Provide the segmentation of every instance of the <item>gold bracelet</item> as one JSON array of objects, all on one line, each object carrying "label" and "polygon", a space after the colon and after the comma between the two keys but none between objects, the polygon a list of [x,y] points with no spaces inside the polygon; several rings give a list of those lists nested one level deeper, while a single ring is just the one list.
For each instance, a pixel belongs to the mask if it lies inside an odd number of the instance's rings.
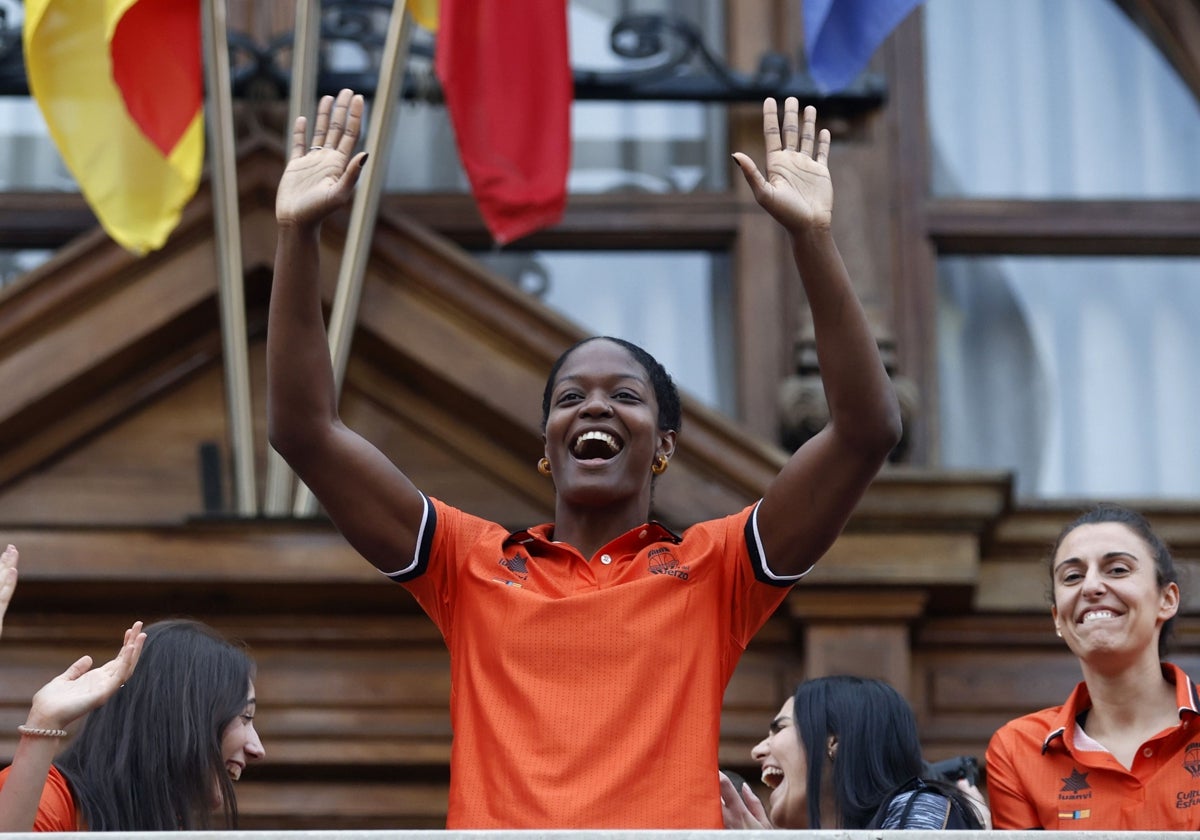
[{"label": "gold bracelet", "polygon": [[69,733],[64,729],[54,729],[30,727],[23,724],[16,728],[21,735],[37,737],[53,737],[57,738],[66,737]]}]

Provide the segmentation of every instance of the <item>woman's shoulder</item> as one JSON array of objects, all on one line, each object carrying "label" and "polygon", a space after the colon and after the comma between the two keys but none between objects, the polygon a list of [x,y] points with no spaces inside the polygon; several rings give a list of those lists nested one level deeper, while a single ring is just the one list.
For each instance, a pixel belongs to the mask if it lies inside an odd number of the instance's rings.
[{"label": "woman's shoulder", "polygon": [[894,794],[884,807],[879,829],[972,830],[982,828],[982,824],[973,810],[958,797],[932,788],[922,783]]}]

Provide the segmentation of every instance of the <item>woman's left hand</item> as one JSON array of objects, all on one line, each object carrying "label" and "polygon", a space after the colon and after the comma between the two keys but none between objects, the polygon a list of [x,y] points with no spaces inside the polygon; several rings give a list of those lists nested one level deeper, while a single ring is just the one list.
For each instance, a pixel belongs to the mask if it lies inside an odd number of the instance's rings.
[{"label": "woman's left hand", "polygon": [[794,96],[785,99],[783,127],[781,133],[776,102],[772,97],[764,101],[764,137],[766,144],[766,178],[747,155],[737,152],[733,155],[758,203],[792,234],[814,228],[829,228],[832,220],[833,188],[827,163],[830,146],[830,132],[826,129],[816,131],[816,108],[806,105],[801,119],[798,102]]}]

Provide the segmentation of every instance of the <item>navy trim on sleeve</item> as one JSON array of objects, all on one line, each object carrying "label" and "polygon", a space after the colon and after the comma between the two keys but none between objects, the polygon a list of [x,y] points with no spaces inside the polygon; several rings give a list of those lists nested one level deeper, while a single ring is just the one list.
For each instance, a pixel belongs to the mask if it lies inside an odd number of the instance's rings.
[{"label": "navy trim on sleeve", "polygon": [[428,567],[431,552],[433,535],[436,529],[436,510],[430,499],[422,493],[422,497],[425,507],[417,537],[414,557],[409,565],[393,572],[384,572],[390,579],[398,583],[403,583],[414,579],[425,573]]},{"label": "navy trim on sleeve", "polygon": [[745,537],[753,570],[757,580],[762,583],[783,588],[790,587],[807,574],[810,569],[798,575],[790,576],[783,576],[773,573],[768,566],[758,529],[757,516],[761,500],[755,506],[747,520],[744,530]]}]

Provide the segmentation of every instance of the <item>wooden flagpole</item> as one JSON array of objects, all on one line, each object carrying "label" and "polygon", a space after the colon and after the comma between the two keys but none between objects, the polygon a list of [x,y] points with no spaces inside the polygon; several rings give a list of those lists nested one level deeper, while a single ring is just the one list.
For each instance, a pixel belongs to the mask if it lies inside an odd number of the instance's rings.
[{"label": "wooden flagpole", "polygon": [[[320,0],[298,0],[292,50],[291,82],[288,119],[285,127],[283,148],[285,152],[291,148],[291,130],[298,116],[314,113],[316,84],[319,68],[320,16]],[[264,501],[264,513],[268,516],[287,516],[290,512],[294,475],[285,461],[272,447],[267,445],[267,471]]]},{"label": "wooden flagpole", "polygon": [[[412,23],[405,0],[397,0],[393,6],[381,59],[378,84],[371,108],[366,148],[374,157],[357,188],[352,207],[346,247],[342,260],[329,325],[329,344],[337,394],[341,392],[355,322],[386,169],[384,158],[391,142],[412,33]],[[298,517],[313,516],[317,502],[307,487],[299,483],[294,499],[293,514]]]},{"label": "wooden flagpole", "polygon": [[202,30],[205,48],[206,120],[208,131],[219,281],[219,292],[228,430],[233,470],[234,506],[238,514],[248,517],[257,515],[257,501],[244,291],[236,174],[231,87],[225,0],[204,0]]}]

